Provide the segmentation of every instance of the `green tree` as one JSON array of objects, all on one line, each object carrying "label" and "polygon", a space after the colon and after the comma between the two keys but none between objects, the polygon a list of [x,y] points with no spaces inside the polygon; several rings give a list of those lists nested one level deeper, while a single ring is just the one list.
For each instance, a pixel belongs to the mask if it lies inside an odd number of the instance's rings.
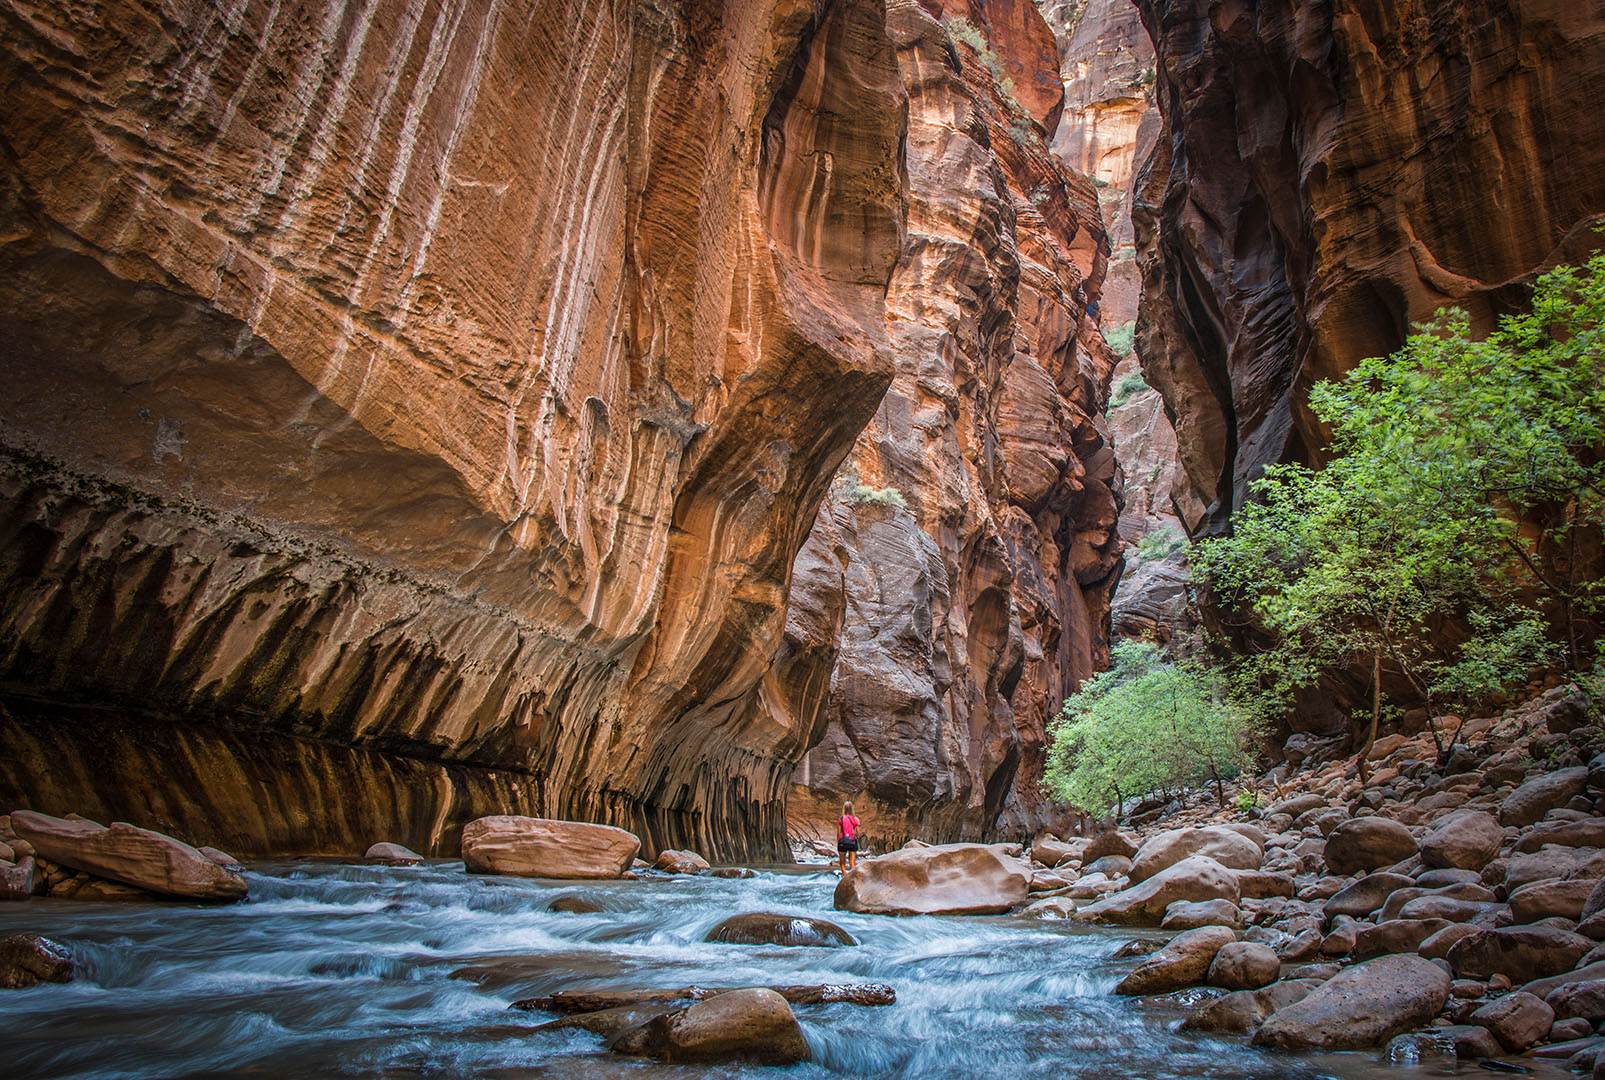
[{"label": "green tree", "polygon": [[1044,786],[1050,795],[1095,815],[1115,807],[1118,816],[1126,799],[1158,790],[1168,791],[1211,780],[1224,806],[1224,783],[1252,762],[1261,721],[1253,706],[1234,695],[1220,672],[1194,660],[1165,660],[1155,645],[1127,640],[1113,648],[1111,669],[1088,680],[1065,703],[1052,725]]},{"label": "green tree", "polygon": [[[1578,615],[1597,611],[1600,584],[1579,574],[1580,552],[1597,543],[1605,477],[1605,397],[1599,354],[1605,325],[1605,255],[1580,268],[1561,268],[1538,280],[1531,313],[1506,318],[1485,340],[1474,340],[1466,313],[1448,310],[1418,332],[1391,359],[1366,361],[1343,380],[1314,388],[1310,407],[1332,429],[1334,460],[1320,471],[1289,464],[1268,469],[1226,538],[1202,543],[1195,562],[1218,596],[1273,639],[1266,649],[1238,659],[1238,669],[1259,687],[1282,700],[1333,668],[1370,669],[1370,731],[1360,755],[1361,774],[1384,707],[1384,673],[1396,673],[1426,706],[1472,703],[1525,674],[1546,652],[1545,617],[1525,603],[1534,597],[1562,619],[1568,665],[1579,658]],[[1458,730],[1446,745],[1434,725],[1440,755],[1452,749]]]}]

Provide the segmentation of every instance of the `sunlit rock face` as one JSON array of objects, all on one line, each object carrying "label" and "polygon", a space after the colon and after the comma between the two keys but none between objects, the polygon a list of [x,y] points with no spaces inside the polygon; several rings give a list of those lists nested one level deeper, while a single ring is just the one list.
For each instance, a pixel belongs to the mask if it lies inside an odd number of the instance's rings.
[{"label": "sunlit rock face", "polygon": [[[1106,657],[1109,596],[1118,576],[1118,478],[1099,414],[1113,359],[1084,310],[1101,286],[1108,251],[1092,187],[1053,156],[1041,127],[1027,129],[977,50],[950,37],[931,3],[891,2],[887,21],[909,100],[907,240],[889,287],[887,333],[897,368],[891,387],[835,484],[795,565],[785,644],[753,707],[782,728],[814,727],[821,739],[797,769],[789,813],[794,834],[830,837],[843,799],[852,799],[872,843],[884,847],[914,835],[933,842],[1017,834],[1056,820],[1040,789],[1046,723],[1078,680],[1092,673]],[[1000,59],[1017,30],[985,21],[1005,4],[950,6],[982,31]]]},{"label": "sunlit rock face", "polygon": [[[733,856],[781,852],[785,789],[812,725],[747,703],[781,641],[790,569],[835,469],[875,410],[906,346],[887,339],[886,290],[903,319],[904,246],[906,77],[879,1],[583,4],[577,0],[346,4],[325,0],[73,4],[4,0],[0,316],[5,458],[0,480],[0,680],[40,716],[5,726],[0,792],[10,805],[128,818],[251,851],[359,849],[378,837],[450,854],[461,819],[497,810],[623,824],[647,842]],[[378,806],[336,825],[305,822],[344,797]],[[49,708],[67,700],[96,703],[89,719]],[[220,734],[185,734],[202,719]]]},{"label": "sunlit rock face", "polygon": [[1316,455],[1324,437],[1303,406],[1310,385],[1398,347],[1410,324],[1449,302],[1466,304],[1482,324],[1519,303],[1533,274],[1599,244],[1594,225],[1605,212],[1605,113],[1594,104],[1605,69],[1605,24],[1594,5],[1519,0],[1506,3],[1289,0],[1236,5],[1194,0],[1137,0],[1157,50],[1159,101],[1169,127],[1143,168],[1136,213],[1146,304],[1139,334],[1147,377],[1163,394],[1176,424],[1181,462],[1175,492],[1189,526],[1218,531],[1265,463]]}]

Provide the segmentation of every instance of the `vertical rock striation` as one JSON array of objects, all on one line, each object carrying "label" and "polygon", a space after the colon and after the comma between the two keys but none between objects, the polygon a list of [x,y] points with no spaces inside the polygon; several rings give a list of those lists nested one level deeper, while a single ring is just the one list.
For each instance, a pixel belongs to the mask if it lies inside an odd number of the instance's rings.
[{"label": "vertical rock striation", "polygon": [[853,799],[873,843],[980,838],[1042,827],[1054,812],[1038,790],[1047,722],[1076,682],[1105,660],[1109,598],[1119,572],[1119,475],[1099,416],[1114,360],[1085,309],[1101,288],[1108,249],[1091,183],[1065,169],[1046,144],[1057,114],[1013,99],[1008,86],[1057,84],[1057,58],[1048,54],[1042,77],[1010,68],[1003,58],[1022,55],[1018,42],[1052,38],[1031,4],[938,4],[891,0],[887,21],[909,99],[907,239],[887,292],[887,335],[896,364],[892,385],[849,459],[796,562],[784,646],[753,702],[754,712],[783,729],[813,728],[820,739],[796,771],[790,809],[794,834],[831,836],[842,799]]},{"label": "vertical rock striation", "polygon": [[1245,495],[1245,485],[1266,463],[1317,457],[1324,436],[1303,405],[1308,386],[1398,347],[1410,325],[1446,303],[1465,304],[1483,324],[1519,303],[1534,274],[1597,246],[1595,227],[1605,213],[1605,114],[1592,104],[1605,70],[1605,24],[1594,5],[1528,0],[1333,4],[1327,0],[1279,0],[1250,5],[1187,0],[1137,0],[1158,55],[1158,95],[1167,126],[1139,179],[1136,218],[1146,302],[1139,337],[1146,376],[1163,393],[1179,437],[1178,506],[1190,530],[1216,532]]},{"label": "vertical rock striation", "polygon": [[[791,566],[832,475],[875,409],[894,370],[884,300],[904,251],[906,90],[878,0],[596,4],[518,0],[383,3],[3,0],[0,128],[0,363],[7,391],[0,403],[0,683],[18,706],[0,728],[0,796],[12,804],[130,817],[239,851],[340,850],[386,811],[306,810],[414,786],[385,837],[445,853],[461,816],[500,810],[623,824],[647,841],[733,855],[780,855],[786,783],[813,730],[746,705],[781,641]],[[116,729],[124,767],[95,768],[103,724]],[[125,788],[133,760],[153,766],[148,784]]]}]

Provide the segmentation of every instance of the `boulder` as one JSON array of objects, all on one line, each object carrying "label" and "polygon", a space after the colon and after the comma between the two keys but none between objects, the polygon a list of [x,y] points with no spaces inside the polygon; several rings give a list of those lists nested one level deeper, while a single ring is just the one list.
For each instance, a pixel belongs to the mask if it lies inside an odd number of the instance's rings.
[{"label": "boulder", "polygon": [[1158,925],[1169,905],[1177,901],[1195,901],[1223,899],[1236,903],[1240,896],[1236,879],[1232,872],[1211,858],[1204,856],[1190,856],[1134,886],[1108,896],[1078,911],[1076,917],[1083,920],[1132,925]]},{"label": "boulder", "polygon": [[1124,830],[1110,829],[1093,835],[1081,855],[1084,864],[1089,864],[1107,855],[1115,855],[1130,858],[1136,855],[1139,845],[1134,835]]},{"label": "boulder", "polygon": [[364,861],[371,864],[394,866],[421,866],[424,860],[421,856],[402,845],[389,842],[379,842],[370,846],[364,854]]},{"label": "boulder", "polygon": [[1184,1030],[1209,1031],[1252,1032],[1267,1016],[1302,999],[1320,985],[1320,979],[1290,979],[1278,982],[1259,990],[1231,992],[1211,1002],[1187,1019],[1182,1026]]},{"label": "boulder", "polygon": [[716,878],[729,879],[749,879],[757,877],[757,872],[747,867],[720,867],[710,870],[709,875]]},{"label": "boulder", "polygon": [[34,893],[35,885],[36,861],[30,856],[23,856],[15,863],[0,863],[0,901],[13,900],[26,900]]},{"label": "boulder", "polygon": [[1480,915],[1490,906],[1490,902],[1457,898],[1434,893],[1430,893],[1409,900],[1401,905],[1396,918],[1408,920],[1446,920],[1452,922],[1468,922]]},{"label": "boulder", "polygon": [[1439,930],[1422,941],[1417,949],[1417,953],[1427,959],[1446,959],[1450,949],[1456,942],[1469,935],[1478,932],[1482,928],[1462,923],[1454,923]]},{"label": "boulder", "polygon": [[1577,934],[1551,928],[1522,926],[1483,930],[1466,936],[1452,945],[1445,958],[1459,977],[1485,979],[1497,973],[1503,974],[1518,984],[1570,971],[1595,944],[1592,940]]},{"label": "boulder", "polygon": [[709,931],[704,941],[730,944],[829,947],[857,945],[856,940],[835,924],[816,918],[768,913],[746,913],[728,918]]},{"label": "boulder", "polygon": [[1077,858],[1085,844],[1072,845],[1061,841],[1049,834],[1044,834],[1034,841],[1031,848],[1031,858],[1049,868],[1054,867],[1065,861]]},{"label": "boulder", "polygon": [[1139,883],[1191,856],[1204,855],[1229,868],[1241,870],[1257,870],[1261,864],[1262,854],[1260,846],[1239,832],[1222,827],[1176,829],[1157,834],[1142,845],[1135,856],[1129,875],[1132,883]]},{"label": "boulder", "polygon": [[1588,769],[1580,766],[1542,775],[1520,786],[1501,803],[1499,817],[1501,824],[1507,826],[1526,826],[1537,822],[1552,810],[1563,806],[1586,788]]},{"label": "boulder", "polygon": [[1236,929],[1242,926],[1242,915],[1236,905],[1223,898],[1204,901],[1180,901],[1173,903],[1166,908],[1161,928],[1166,930],[1183,931],[1208,926],[1222,926]]},{"label": "boulder", "polygon": [[1216,954],[1208,970],[1207,981],[1209,985],[1231,990],[1256,990],[1267,986],[1276,981],[1280,974],[1281,960],[1273,950],[1265,945],[1239,941],[1224,945]]},{"label": "boulder", "polygon": [[1440,1057],[1449,1057],[1470,1059],[1496,1057],[1504,1051],[1492,1033],[1485,1028],[1469,1024],[1458,1024],[1396,1036],[1387,1046],[1387,1061],[1397,1065],[1405,1065]]},{"label": "boulder", "polygon": [[1542,1000],[1531,994],[1519,991],[1500,998],[1475,1010],[1470,1017],[1472,1023],[1489,1029],[1505,1049],[1513,1053],[1519,1053],[1543,1039],[1547,1034],[1555,1019],[1555,1011]]},{"label": "boulder", "polygon": [[1162,948],[1149,956],[1116,986],[1115,992],[1124,995],[1145,995],[1166,993],[1203,982],[1217,953],[1224,947],[1235,942],[1235,933],[1227,927],[1205,927],[1180,934]]},{"label": "boulder", "polygon": [[208,846],[202,846],[196,849],[204,856],[218,865],[234,871],[243,870],[243,864],[237,859],[231,855],[214,847]]},{"label": "boulder", "polygon": [[1385,921],[1374,925],[1364,925],[1359,928],[1353,950],[1354,957],[1362,960],[1381,955],[1399,953],[1416,953],[1423,942],[1452,924],[1447,919],[1398,919]]},{"label": "boulder", "polygon": [[1605,848],[1605,818],[1590,818],[1577,821],[1542,822],[1524,831],[1513,849],[1519,854],[1534,852],[1546,845],[1579,848]]},{"label": "boulder", "polygon": [[1509,894],[1509,903],[1512,916],[1516,924],[1525,924],[1556,916],[1576,921],[1580,920],[1586,904],[1598,885],[1598,881],[1587,879],[1545,879],[1522,886]]},{"label": "boulder", "polygon": [[1021,917],[1046,920],[1059,920],[1072,918],[1076,910],[1075,900],[1068,896],[1053,896],[1029,904],[1020,913]]},{"label": "boulder", "polygon": [[39,935],[23,933],[0,939],[0,988],[17,989],[29,987],[42,982],[63,983],[70,981],[74,973],[74,965],[68,952],[61,944]]},{"label": "boulder", "polygon": [[698,1001],[683,1010],[658,1016],[617,1035],[609,1047],[619,1053],[647,1055],[678,1063],[712,1063],[741,1060],[774,1065],[792,1064],[810,1059],[807,1042],[786,999],[768,988],[737,989]]},{"label": "boulder", "polygon": [[641,845],[636,835],[613,826],[511,815],[494,815],[470,821],[462,831],[462,856],[469,872],[555,879],[617,878],[629,867]]},{"label": "boulder", "polygon": [[1580,921],[1586,921],[1605,910],[1605,878],[1601,878],[1585,902],[1580,914]]},{"label": "boulder", "polygon": [[1450,976],[1433,962],[1414,955],[1389,955],[1347,968],[1299,1001],[1273,1013],[1252,1038],[1255,1045],[1293,1050],[1314,1049],[1347,1050],[1379,1045],[1402,1032],[1423,1026],[1436,1017],[1448,1000]]},{"label": "boulder", "polygon": [[591,914],[600,912],[604,910],[603,906],[597,902],[581,896],[568,895],[558,897],[549,904],[547,910],[556,913],[583,914]]},{"label": "boulder", "polygon": [[1068,876],[1059,872],[1043,870],[1034,870],[1031,876],[1028,888],[1030,893],[1041,893],[1054,892],[1074,884],[1076,877],[1073,873]]},{"label": "boulder", "polygon": [[1324,916],[1330,921],[1342,914],[1356,918],[1363,917],[1381,908],[1392,894],[1402,889],[1415,887],[1414,880],[1404,875],[1388,873],[1374,873],[1366,876],[1339,890],[1326,901],[1322,909]]},{"label": "boulder", "polygon": [[1284,813],[1294,820],[1309,811],[1327,807],[1329,803],[1326,797],[1318,794],[1311,793],[1294,797],[1271,806],[1266,812],[1267,818]]},{"label": "boulder", "polygon": [[1422,862],[1428,867],[1479,871],[1497,855],[1504,838],[1504,830],[1498,819],[1491,814],[1480,811],[1462,811],[1448,816],[1427,833],[1419,843]]},{"label": "boulder", "polygon": [[1594,1025],[1605,1019],[1605,980],[1589,979],[1584,981],[1563,984],[1548,993],[1545,998],[1546,1003],[1553,1009],[1556,1016],[1561,1019],[1581,1018]]},{"label": "boulder", "polygon": [[81,818],[65,819],[28,811],[14,811],[10,822],[17,835],[30,843],[41,858],[106,879],[166,896],[209,901],[234,901],[246,898],[248,888],[242,876],[215,863],[192,846],[165,835],[117,821],[108,828]]},{"label": "boulder", "polygon": [[1319,955],[1324,937],[1318,929],[1309,928],[1289,937],[1286,941],[1272,946],[1278,957],[1285,963],[1289,963],[1310,960]]},{"label": "boulder", "polygon": [[1261,870],[1235,870],[1234,875],[1237,880],[1241,898],[1271,898],[1275,897],[1292,898],[1295,894],[1295,884],[1291,874]]},{"label": "boulder", "polygon": [[1605,875],[1605,851],[1589,848],[1572,848],[1547,845],[1537,852],[1515,856],[1508,863],[1502,881],[1507,890],[1512,892],[1530,883],[1553,878],[1599,878]]},{"label": "boulder", "polygon": [[666,849],[661,852],[653,863],[653,868],[663,872],[674,874],[696,874],[705,872],[711,869],[711,865],[699,855],[694,852],[684,850]]},{"label": "boulder", "polygon": [[904,849],[861,863],[837,883],[833,903],[837,909],[863,913],[901,915],[940,914],[1001,914],[1027,898],[1030,874],[1027,864],[1010,854],[1012,845],[950,844],[917,849]]},{"label": "boulder", "polygon": [[1414,879],[1417,886],[1429,890],[1441,888],[1457,884],[1466,884],[1479,883],[1482,875],[1477,871],[1457,869],[1434,869],[1422,873]]},{"label": "boulder", "polygon": [[1083,876],[1098,873],[1102,873],[1111,878],[1129,875],[1133,863],[1129,857],[1118,855],[1106,855],[1083,865],[1082,872]]},{"label": "boulder", "polygon": [[1417,853],[1417,843],[1408,828],[1394,820],[1378,817],[1353,818],[1339,825],[1326,839],[1325,859],[1333,873],[1348,874],[1388,867],[1408,859]]}]

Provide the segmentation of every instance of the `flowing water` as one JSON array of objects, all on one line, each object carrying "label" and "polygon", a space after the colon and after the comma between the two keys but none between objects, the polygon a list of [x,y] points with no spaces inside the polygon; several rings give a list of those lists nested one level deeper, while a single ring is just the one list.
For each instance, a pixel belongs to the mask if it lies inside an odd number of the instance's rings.
[{"label": "flowing water", "polygon": [[[0,1074],[12,1077],[450,1077],[523,1078],[834,1077],[1206,1078],[1420,1077],[1456,1075],[1452,1065],[1394,1066],[1380,1052],[1294,1057],[1251,1050],[1241,1038],[1202,1037],[1171,1030],[1185,1011],[1178,1002],[1142,1003],[1112,996],[1112,986],[1137,963],[1111,956],[1132,932],[1003,918],[887,918],[831,911],[834,878],[823,867],[781,867],[744,880],[656,877],[633,882],[565,883],[468,876],[458,862],[396,869],[301,860],[256,866],[249,874],[251,900],[221,907],[37,900],[0,906],[0,935],[31,930],[69,945],[84,973],[72,984],[0,992]],[[583,1029],[536,1031],[551,1015],[508,1010],[509,1001],[567,988],[851,982],[890,982],[899,995],[895,1007],[798,1006],[814,1061],[790,1068],[671,1066],[612,1054]],[[756,911],[814,915],[840,924],[862,943],[847,949],[753,947],[702,943],[707,931],[728,915]],[[552,913],[547,906],[561,895],[601,904],[598,914]],[[1559,1068],[1525,1060],[1535,1078],[1567,1075]],[[1467,1063],[1465,1075],[1492,1076]]]}]

